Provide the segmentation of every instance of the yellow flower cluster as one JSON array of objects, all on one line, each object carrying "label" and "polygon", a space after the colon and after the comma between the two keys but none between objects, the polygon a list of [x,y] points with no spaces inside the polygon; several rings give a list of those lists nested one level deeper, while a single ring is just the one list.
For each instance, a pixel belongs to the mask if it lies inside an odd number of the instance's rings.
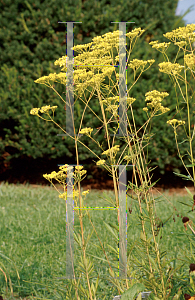
[{"label": "yellow flower cluster", "polygon": [[100,160],[95,164],[98,165],[104,165],[105,164],[105,160]]},{"label": "yellow flower cluster", "polygon": [[67,69],[66,66],[68,57],[66,56],[62,56],[62,57],[55,61],[54,64],[55,65],[57,66],[58,64],[60,67],[64,67],[62,69],[62,71],[65,71],[66,73]]},{"label": "yellow flower cluster", "polygon": [[90,135],[93,130],[92,128],[85,128],[80,131],[78,132],[81,134],[83,134]]},{"label": "yellow flower cluster", "polygon": [[181,41],[180,42],[176,42],[173,44],[180,47],[184,47],[182,46],[187,45],[187,42],[185,41]]},{"label": "yellow flower cluster", "polygon": [[[108,45],[106,47],[107,50],[111,50],[114,46],[117,50],[119,47],[119,34],[122,34],[122,31],[117,30],[117,31],[107,33],[102,36],[103,37],[102,42],[103,42]],[[124,39],[120,37],[121,41],[122,40]]]},{"label": "yellow flower cluster", "polygon": [[[109,97],[105,100],[102,100],[102,103],[105,103],[107,106],[106,111],[110,111],[114,116],[114,117],[118,117],[118,111],[117,111],[119,106],[115,104],[117,101],[118,104],[119,100],[119,96],[112,96],[114,97]],[[112,104],[112,100],[113,102],[114,104]]]},{"label": "yellow flower cluster", "polygon": [[[58,181],[60,183],[64,183],[68,175],[67,174],[68,170],[72,169],[72,167],[65,164],[64,166],[60,166],[59,168],[60,170],[57,174],[54,170],[51,174],[45,174],[42,176],[51,182],[52,182],[52,179],[54,179]],[[81,166],[76,166],[75,168],[75,172],[73,172],[73,179],[74,177],[77,181],[78,177],[80,179],[83,175],[87,173],[87,171],[85,170],[81,170],[84,168]],[[59,195],[59,198],[64,198],[66,201],[67,197],[67,189],[66,192]],[[79,196],[79,193],[78,189],[76,192],[74,189],[74,185],[73,188],[73,196],[74,198]],[[86,195],[89,191],[90,190],[83,192],[82,195],[86,196]],[[65,174],[63,173],[64,171],[65,173]]]},{"label": "yellow flower cluster", "polygon": [[129,154],[131,155],[126,155],[124,156],[124,160],[128,161],[127,162],[128,165],[129,163],[130,162],[134,162],[135,161],[137,156],[139,153],[138,151],[138,154],[135,150],[135,147],[134,149],[132,148],[130,153]]},{"label": "yellow flower cluster", "polygon": [[86,196],[89,192],[89,190],[82,192],[82,195]]},{"label": "yellow flower cluster", "polygon": [[169,94],[166,92],[160,92],[156,90],[155,90],[148,92],[145,94],[146,98],[145,102],[146,101],[155,99],[161,101],[163,100],[161,98],[167,97]]},{"label": "yellow flower cluster", "polygon": [[[113,60],[110,53],[113,47],[119,48],[119,30],[112,33],[108,33],[98,37],[93,38],[93,42],[85,45],[78,45],[73,47],[72,49],[80,53],[78,56],[74,57],[74,78],[75,90],[82,94],[85,89],[89,86],[94,86],[94,84],[99,84],[103,82],[106,76],[110,77],[115,69],[113,65]],[[49,80],[55,81],[60,80],[61,83],[66,83],[65,74],[63,76],[61,72],[61,76],[53,75],[42,77],[35,82],[46,84],[44,83],[49,83]],[[67,56],[63,56],[55,61],[53,65],[58,65],[63,69],[61,70],[67,72],[67,65],[69,62]],[[95,74],[95,70],[100,70],[103,72],[100,74]],[[88,70],[91,69],[91,71]]]},{"label": "yellow flower cluster", "polygon": [[[61,198],[65,200],[67,200],[67,197],[70,197],[72,195],[67,195],[67,191],[66,193],[63,193],[59,195],[59,198]],[[73,197],[74,199],[79,197],[79,191],[78,190],[74,191],[76,190],[73,190]],[[83,190],[82,195],[86,197],[86,196],[89,192],[89,190],[85,191],[84,192]],[[77,203],[76,204],[77,206]]]},{"label": "yellow flower cluster", "polygon": [[128,161],[127,162],[128,165],[131,160],[132,162],[132,156],[126,155],[125,157],[124,155],[124,160]]},{"label": "yellow flower cluster", "polygon": [[164,53],[168,48],[171,43],[170,42],[168,43],[162,42],[164,43],[158,43],[158,41],[153,41],[148,44],[152,45],[152,48],[154,48],[158,50],[159,50],[159,51]]},{"label": "yellow flower cluster", "polygon": [[145,31],[146,30],[141,30],[140,26],[139,28],[136,28],[134,29],[130,32],[126,34],[127,37],[131,40],[132,40],[136,37],[140,37]]},{"label": "yellow flower cluster", "polygon": [[139,69],[141,67],[145,67],[145,66],[147,63],[147,61],[140,60],[136,59],[132,59],[134,60],[129,62],[131,63],[128,64],[129,67],[135,70],[135,69]]},{"label": "yellow flower cluster", "polygon": [[66,179],[67,176],[64,174],[63,175],[63,171],[59,171],[57,174],[54,170],[51,174],[45,174],[42,176],[48,180],[53,179],[59,180],[57,179],[61,179],[60,180]]},{"label": "yellow flower cluster", "polygon": [[119,105],[110,105],[104,110],[111,112],[114,116],[115,118],[118,117],[118,109]]},{"label": "yellow flower cluster", "polygon": [[[112,97],[108,97],[107,99],[102,101],[104,103],[109,105],[113,100],[115,102],[113,103],[119,102],[119,96],[114,96]],[[128,105],[132,104],[135,100],[136,102],[136,98],[131,97],[127,97],[127,99],[126,100]]]},{"label": "yellow flower cluster", "polygon": [[[115,103],[120,101],[119,96],[112,96],[114,97],[109,97],[105,100],[102,100],[102,103],[105,103],[107,106],[106,111],[110,111],[114,116],[118,118],[118,112],[119,104],[115,104]],[[130,106],[135,100],[136,102],[136,99],[132,97],[127,97],[126,100],[128,106]],[[113,100],[114,104],[111,104]]]},{"label": "yellow flower cluster", "polygon": [[75,70],[74,73],[74,81],[80,81],[78,80],[84,81],[89,80],[92,76],[94,73],[92,71],[88,71],[88,73],[86,69],[78,69],[80,70]]},{"label": "yellow flower cluster", "polygon": [[159,71],[165,73],[173,75],[177,75],[183,70],[184,66],[179,66],[181,65],[177,63],[165,62],[161,62],[163,63],[159,63]]},{"label": "yellow flower cluster", "polygon": [[37,83],[44,84],[46,85],[49,84],[49,86],[51,86],[50,81],[54,82],[58,82],[64,84],[66,84],[66,73],[59,72],[61,73],[57,74],[55,73],[53,74],[51,73],[47,76],[46,76],[41,77],[33,82]]},{"label": "yellow flower cluster", "polygon": [[[58,82],[62,84],[67,84],[67,68],[73,64],[74,72],[73,71],[74,81],[74,91],[81,96],[88,87],[88,86],[92,86],[94,88],[99,89],[101,84],[105,80],[105,76],[111,79],[112,74],[115,70],[114,66],[119,59],[119,55],[114,58],[113,55],[113,48],[116,48],[118,53],[120,39],[119,35],[120,31],[119,30],[107,33],[101,36],[93,37],[92,42],[84,45],[79,45],[72,47],[73,50],[79,53],[79,55],[75,57],[70,62],[67,55],[63,56],[54,62],[54,65],[61,67],[61,71],[65,71],[58,74],[49,74],[49,76],[44,76],[36,80],[35,82],[51,87],[51,82]],[[130,32],[125,35],[132,41],[135,37],[139,37],[145,31],[140,28],[135,28]],[[137,66],[131,66],[135,69],[136,68],[143,67],[144,68],[147,62],[151,64],[155,60],[149,60],[147,61],[140,61],[139,65],[137,60]],[[116,79],[119,80],[119,74],[115,73]]]},{"label": "yellow flower cluster", "polygon": [[75,168],[76,172],[77,172],[83,169],[83,166],[75,166]]},{"label": "yellow flower cluster", "polygon": [[[177,128],[178,126],[186,124],[185,123],[185,121],[174,119],[167,121],[167,124],[171,125],[173,128]],[[175,125],[178,124],[177,126]]]},{"label": "yellow flower cluster", "polygon": [[[67,176],[67,172],[72,169],[72,167],[67,165],[67,164],[63,166],[60,166],[59,168],[60,170],[57,174],[54,170],[51,174],[44,174],[43,177],[49,180],[50,179],[54,179],[58,180],[59,179],[61,180],[66,178]],[[84,168],[81,166],[76,166],[75,169],[75,175],[73,172],[73,177],[75,177],[79,174],[81,176],[83,176],[88,171],[84,170],[81,170]],[[66,174],[62,173],[65,172]]]},{"label": "yellow flower cluster", "polygon": [[177,29],[171,31],[173,32],[169,32],[165,34],[163,34],[166,38],[174,42],[176,42],[177,38],[179,40],[186,40],[191,42],[192,44],[195,40],[195,34],[194,32],[195,28],[195,24],[189,24],[185,27],[180,27]]},{"label": "yellow flower cluster", "polygon": [[50,109],[54,112],[57,107],[58,106],[54,106],[50,107],[50,105],[48,106],[44,106],[40,108],[42,109],[38,108],[35,108],[31,109],[30,114],[35,115],[39,115],[38,112],[40,111],[42,113],[48,113],[48,112]]},{"label": "yellow flower cluster", "polygon": [[127,97],[127,104],[130,105],[135,101],[136,101],[136,98],[131,97]]},{"label": "yellow flower cluster", "polygon": [[127,65],[134,70],[135,71],[137,71],[141,66],[142,68],[142,72],[144,69],[144,68],[148,62],[150,65],[150,66],[156,61],[152,59],[151,60],[143,61],[144,60],[133,59],[133,61],[129,61],[131,62]]},{"label": "yellow flower cluster", "polygon": [[87,171],[85,170],[81,170],[84,168],[81,166],[76,166],[75,169],[75,180],[77,176],[78,177],[81,178],[83,175],[87,173]]},{"label": "yellow flower cluster", "polygon": [[[165,113],[169,111],[171,109],[163,107],[161,103],[162,100],[169,95],[169,94],[165,92],[161,92],[154,90],[152,91],[148,92],[145,94],[146,98],[145,101],[152,101],[149,103],[147,103],[147,106],[154,108],[155,112],[159,111],[157,110],[161,110],[162,113]],[[147,108],[143,108],[144,111],[147,111]]]},{"label": "yellow flower cluster", "polygon": [[144,106],[143,111],[147,112],[149,110],[147,109],[149,108],[145,107]]},{"label": "yellow flower cluster", "polygon": [[110,105],[113,100],[115,104],[118,100],[119,103],[119,96],[112,96],[114,97],[109,97],[105,100],[101,101],[104,103],[109,105],[109,103]]},{"label": "yellow flower cluster", "polygon": [[103,152],[102,155],[109,155],[111,153],[115,155],[118,151],[119,151],[120,147],[119,145],[116,145],[113,147],[109,150],[109,149]]},{"label": "yellow flower cluster", "polygon": [[189,54],[184,56],[184,60],[186,64],[190,69],[194,69],[195,65],[195,57],[193,53],[191,54]]}]

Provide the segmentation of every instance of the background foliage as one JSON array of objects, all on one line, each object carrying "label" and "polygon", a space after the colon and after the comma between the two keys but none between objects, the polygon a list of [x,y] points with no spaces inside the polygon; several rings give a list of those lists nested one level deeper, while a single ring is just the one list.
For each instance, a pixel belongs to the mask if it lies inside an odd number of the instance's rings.
[{"label": "background foliage", "polygon": [[[170,95],[165,105],[171,109],[169,113],[157,118],[152,125],[152,130],[156,134],[149,150],[152,165],[157,165],[161,174],[167,171],[181,169],[181,163],[177,158],[177,153],[172,129],[166,123],[175,113],[176,98],[172,83],[168,76],[158,71],[158,63],[163,61],[163,56],[149,45],[150,41],[156,40],[168,42],[163,36],[164,33],[185,25],[181,18],[175,15],[178,0],[141,0],[129,0],[125,2],[121,0],[104,1],[77,0],[73,1],[51,0],[47,1],[37,0],[22,1],[0,0],[0,7],[1,11],[0,22],[1,66],[0,89],[0,151],[1,179],[7,170],[22,164],[30,166],[41,160],[47,162],[45,171],[49,172],[48,162],[54,162],[58,171],[57,164],[75,163],[75,145],[73,140],[68,137],[56,136],[63,133],[54,123],[44,121],[30,114],[31,108],[46,105],[58,105],[54,119],[62,128],[66,128],[66,117],[64,107],[64,103],[55,92],[43,85],[33,83],[39,77],[60,71],[59,67],[54,66],[54,61],[66,54],[66,24],[59,24],[58,21],[72,21],[83,22],[74,24],[74,45],[89,43],[93,37],[118,30],[120,25],[110,23],[120,21],[135,22],[135,24],[127,24],[127,33],[138,26],[147,30],[138,41],[132,55],[131,60],[135,58],[144,60],[155,59],[155,64],[145,73],[132,90],[132,94],[137,100],[134,104],[137,129],[146,121],[146,116],[142,109],[145,105],[145,93],[151,90],[167,91]],[[89,169],[94,164],[91,159],[95,157],[83,147],[79,145],[80,163]],[[98,127],[99,123],[88,109],[84,119],[83,127]],[[81,101],[77,101],[74,107],[75,115],[75,127],[79,128],[80,120],[84,105]],[[82,140],[97,154],[101,153],[88,138],[82,136]],[[66,99],[66,87],[55,83],[55,88],[62,97]],[[169,59],[172,63],[177,53],[177,47],[171,46]],[[96,137],[99,142],[104,141],[104,131],[100,130]],[[99,114],[97,100],[93,99],[92,109]],[[128,86],[133,77],[132,70],[128,69]],[[122,140],[117,143],[123,145]],[[179,62],[183,63],[181,57]]]}]

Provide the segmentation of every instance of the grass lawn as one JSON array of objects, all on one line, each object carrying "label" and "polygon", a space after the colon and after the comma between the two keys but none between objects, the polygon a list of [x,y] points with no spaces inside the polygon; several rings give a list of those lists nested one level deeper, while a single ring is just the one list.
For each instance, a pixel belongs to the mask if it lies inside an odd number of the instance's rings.
[{"label": "grass lawn", "polygon": [[[53,187],[33,188],[27,185],[6,185],[5,183],[0,185],[0,212],[1,226],[0,253],[0,268],[5,272],[8,281],[10,276],[15,297],[5,296],[6,288],[6,283],[4,275],[0,270],[0,282],[1,294],[5,300],[12,299],[73,299],[75,291],[70,298],[66,288],[71,282],[67,279],[57,279],[57,277],[66,277],[66,220],[65,201],[59,198],[58,193]],[[177,274],[183,273],[187,283],[189,282],[189,267],[190,263],[195,263],[193,256],[193,248],[190,255],[190,246],[187,234],[194,240],[194,236],[189,228],[185,230],[181,217],[175,216],[175,223],[172,218],[164,226],[162,230],[162,239],[160,239],[160,247],[161,251],[166,250],[168,254],[167,258],[176,258],[170,265],[175,268],[182,263],[183,258],[187,262]],[[118,295],[118,289],[109,282],[108,262],[104,261],[100,261],[97,257],[105,258],[101,249],[100,244],[95,232],[93,232],[86,254],[90,256],[93,261],[94,265],[93,281],[95,286],[98,271],[100,274],[100,278],[97,296],[98,300],[103,299],[103,296],[107,295],[106,299],[111,300],[113,296]],[[92,221],[99,235],[101,241],[110,260],[111,264],[116,264],[118,257],[111,250],[108,245],[110,245],[117,250],[118,242],[113,237],[107,229],[104,222],[114,224],[118,227],[117,210],[104,210],[89,210]],[[127,208],[132,201],[132,213],[127,215],[127,221],[128,227],[127,234],[128,238],[127,243],[127,253],[129,254],[131,245],[138,239],[139,240],[141,227],[136,216],[136,209],[139,205],[127,196]],[[85,205],[93,207],[108,207],[113,206],[98,197],[103,197],[103,192],[92,191],[86,196]],[[165,192],[166,196],[182,215],[188,217],[193,220],[193,212],[187,213],[190,209],[178,202],[179,201],[185,202],[187,198],[178,196],[170,196]],[[156,204],[156,213],[164,222],[173,211],[173,207],[162,197],[160,202]],[[79,265],[79,255],[80,251],[76,242],[74,244],[74,263],[76,274],[78,274],[77,269]],[[85,238],[92,232],[92,226],[86,214],[83,220],[85,230],[84,234]],[[75,211],[74,216],[74,228],[80,232],[80,228],[78,216]],[[104,191],[105,195],[114,199],[114,192],[110,191]],[[140,275],[141,270],[132,264],[131,265],[132,270],[136,270],[136,274]],[[21,280],[18,280],[14,263],[18,271]],[[84,279],[82,286],[86,286],[86,282]],[[185,258],[185,254],[189,255],[190,259]],[[140,256],[136,254],[138,258],[141,262]],[[8,282],[8,290],[10,291],[10,286]],[[10,260],[6,259],[7,256]]]}]

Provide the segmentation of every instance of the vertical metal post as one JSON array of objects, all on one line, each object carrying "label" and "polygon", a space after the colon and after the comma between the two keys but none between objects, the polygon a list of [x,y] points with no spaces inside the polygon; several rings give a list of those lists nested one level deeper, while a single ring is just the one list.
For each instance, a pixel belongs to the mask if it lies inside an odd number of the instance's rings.
[{"label": "vertical metal post", "polygon": [[[136,23],[134,22],[110,22],[113,23],[119,23],[119,128],[118,132],[116,136],[127,136],[127,105],[126,101],[127,95],[127,90],[126,69],[126,23]],[[111,136],[114,136],[112,133]]]},{"label": "vertical metal post", "polygon": [[81,22],[57,22],[60,23],[67,23],[67,48],[66,52],[67,56],[67,60],[66,64],[67,68],[67,72],[66,93],[66,130],[67,134],[57,134],[57,136],[74,136],[74,95],[73,74],[73,64],[74,50],[70,49],[72,48],[74,43],[73,36],[73,23],[83,23]]}]

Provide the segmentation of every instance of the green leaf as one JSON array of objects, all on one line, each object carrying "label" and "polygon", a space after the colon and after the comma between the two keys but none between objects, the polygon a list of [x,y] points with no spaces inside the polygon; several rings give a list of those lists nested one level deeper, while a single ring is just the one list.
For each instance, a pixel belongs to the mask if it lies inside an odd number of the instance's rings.
[{"label": "green leaf", "polygon": [[[147,255],[149,256],[149,260],[151,261],[153,265],[155,270],[158,271],[159,269],[155,261],[152,257],[151,255]],[[158,286],[158,285],[157,284],[157,286]]]},{"label": "green leaf", "polygon": [[90,239],[94,231],[94,228],[91,232],[91,234],[90,232],[87,238],[85,244],[85,248],[87,246],[88,242]]},{"label": "green leaf", "polygon": [[192,180],[188,174],[188,176],[181,174],[173,172],[175,174],[180,177],[181,177],[185,180]]},{"label": "green leaf", "polygon": [[164,221],[163,222],[162,228],[163,226],[164,228],[164,225],[169,221],[167,220],[171,219],[171,217],[172,217],[174,213],[173,213]]},{"label": "green leaf", "polygon": [[[95,258],[105,262],[107,263],[108,261],[105,259],[95,256],[91,254],[87,253],[87,255]],[[118,254],[118,253],[117,252],[117,254]]]},{"label": "green leaf", "polygon": [[108,245],[109,248],[118,255],[118,251],[115,249],[110,245]]},{"label": "green leaf", "polygon": [[129,289],[124,292],[121,297],[121,300],[132,300],[136,298],[134,297],[138,296],[136,295],[145,289],[145,286],[144,285],[140,283],[137,283],[135,284]]},{"label": "green leaf", "polygon": [[191,287],[195,292],[195,287],[194,282],[191,275],[190,276],[190,283]]},{"label": "green leaf", "polygon": [[191,205],[178,201],[180,203],[187,206],[191,207]]},{"label": "green leaf", "polygon": [[178,300],[180,297],[182,293],[181,287],[180,286],[178,293],[174,296],[172,300]]},{"label": "green leaf", "polygon": [[188,139],[186,139],[181,142],[177,144],[181,144],[187,141],[188,143]]},{"label": "green leaf", "polygon": [[191,167],[195,166],[195,164],[188,164],[190,165],[186,165],[186,167]]},{"label": "green leaf", "polygon": [[189,191],[187,187],[184,188],[186,189],[188,193],[191,197],[193,200],[193,194]]},{"label": "green leaf", "polygon": [[112,230],[111,226],[106,223],[103,221],[108,230],[111,232],[114,237],[118,240],[118,237],[116,233]]}]

